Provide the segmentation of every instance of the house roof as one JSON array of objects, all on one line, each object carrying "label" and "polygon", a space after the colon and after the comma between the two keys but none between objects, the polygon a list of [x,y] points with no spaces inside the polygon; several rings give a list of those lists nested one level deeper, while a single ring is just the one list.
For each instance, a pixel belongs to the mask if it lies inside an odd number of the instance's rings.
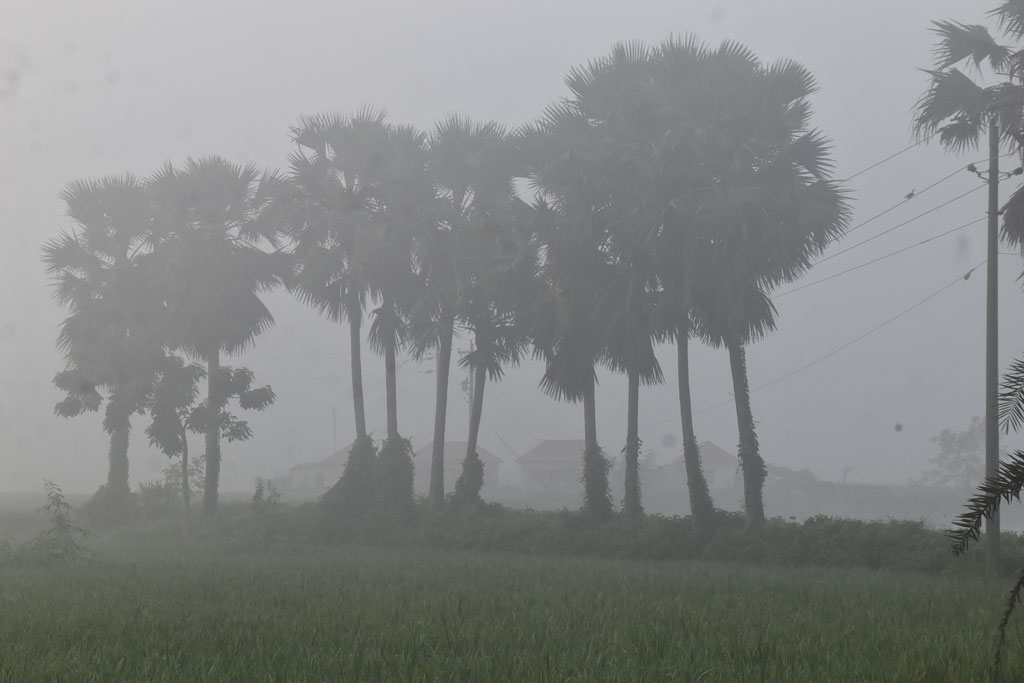
[{"label": "house roof", "polygon": [[571,465],[575,467],[579,467],[585,444],[584,440],[543,440],[520,458],[520,463],[527,467],[537,465],[550,467],[554,466]]},{"label": "house roof", "polygon": [[713,465],[730,466],[735,466],[737,462],[737,456],[727,451],[710,441],[706,440],[698,446],[701,457],[702,463]]}]

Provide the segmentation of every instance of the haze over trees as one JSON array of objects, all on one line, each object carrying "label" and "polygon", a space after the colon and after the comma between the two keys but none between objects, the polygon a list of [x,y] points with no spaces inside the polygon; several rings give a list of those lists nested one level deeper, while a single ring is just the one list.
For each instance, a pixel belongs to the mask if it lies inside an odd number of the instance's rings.
[{"label": "haze over trees", "polygon": [[[1024,428],[1024,357],[1012,362],[998,386],[995,326],[989,326],[985,422],[962,412],[967,399],[918,390],[923,371],[890,349],[852,367],[892,378],[864,380],[861,392],[904,383],[926,406],[899,407],[859,395],[857,382],[823,382],[758,402],[750,397],[871,335],[971,276],[985,261],[898,314],[825,355],[807,358],[795,335],[817,342],[862,299],[834,293],[819,302],[830,314],[776,344],[797,358],[795,369],[765,382],[755,347],[791,323],[783,297],[985,221],[980,201],[969,209],[975,220],[918,242],[794,284],[816,266],[988,186],[990,293],[1000,244],[1024,248],[1024,168],[999,171],[999,159],[1024,157],[1024,0],[1000,0],[989,27],[934,21],[935,59],[910,122],[917,138],[901,152],[878,129],[862,138],[873,165],[842,179],[827,131],[842,131],[812,72],[792,59],[765,60],[742,43],[673,35],[658,43],[626,42],[568,70],[560,93],[526,122],[477,118],[440,108],[431,125],[406,125],[377,102],[352,109],[360,67],[339,86],[274,54],[270,63],[345,102],[340,110],[274,112],[279,136],[251,137],[251,148],[220,134],[226,151],[283,145],[280,170],[211,154],[158,165],[173,149],[138,156],[150,167],[71,183],[60,194],[69,221],[42,244],[42,262],[63,320],[54,334],[62,362],[52,379],[56,417],[82,419],[105,442],[106,480],[79,509],[51,479],[36,517],[0,504],[0,678],[118,678],[168,680],[429,680],[676,680],[1023,680],[1024,644],[1007,626],[1024,588],[1024,534],[998,533],[1000,508],[1024,493],[1024,451],[993,453],[998,434]],[[917,192],[853,226],[853,179],[935,139],[946,152],[972,152],[988,134],[989,156],[920,189],[922,194],[957,176],[974,189],[829,253],[840,239],[917,197]],[[332,356],[335,369],[269,364],[288,376],[253,371],[249,351],[273,348],[271,329],[306,308],[289,357]],[[498,481],[487,435],[511,423],[541,443],[519,460],[522,485]],[[792,436],[845,467],[841,483],[788,467],[804,456],[781,452],[779,424],[798,413]],[[914,460],[907,436],[932,434],[933,438],[931,468],[905,486],[870,484]],[[242,468],[228,444],[258,440],[242,449],[249,468],[294,464],[286,478],[257,481],[246,501],[228,484]],[[325,415],[331,414],[335,448],[323,462],[297,464],[299,449],[274,445],[277,424],[308,444],[322,441]],[[967,394],[951,366],[974,363],[973,352],[945,350],[928,357],[930,387]],[[539,404],[568,416],[542,438],[531,431],[540,405],[521,405],[504,390],[524,375]],[[860,116],[893,102],[865,58],[854,74],[879,88],[875,98],[836,78]],[[735,457],[709,440],[716,422],[694,417],[720,406],[738,437]],[[983,570],[1000,576],[1019,570],[997,626],[982,607],[998,599],[998,584],[973,578]],[[700,377],[712,355],[721,361],[720,403],[707,403]],[[452,373],[466,375],[467,423],[448,411]],[[516,96],[494,72],[475,82],[441,73],[443,82]],[[355,440],[341,451],[334,400],[351,391],[352,409],[340,417]],[[343,341],[327,354],[309,332],[316,315]],[[166,466],[159,481],[140,481],[133,453],[149,445],[149,471]],[[935,352],[939,333],[915,328],[914,355]],[[429,98],[393,75],[393,100]],[[989,521],[987,553],[960,558]],[[923,430],[919,419],[955,408],[963,415]],[[431,445],[414,453],[410,439],[430,421]],[[285,108],[300,100],[279,81],[270,88]],[[316,41],[316,59],[339,65],[327,41]],[[18,83],[0,73],[0,106]],[[921,259],[900,277],[922,285]],[[53,639],[74,644],[60,657],[49,656]],[[380,23],[395,33],[412,10]],[[437,46],[444,31],[427,25],[421,32]],[[872,423],[901,445],[871,439]],[[654,425],[675,425],[651,448]],[[974,489],[951,531],[943,525]],[[305,39],[331,17],[323,7]],[[998,672],[1003,646],[1015,663]],[[430,384],[433,404],[412,392]],[[988,630],[999,638],[991,667]],[[213,64],[192,49],[201,72]],[[943,330],[975,327],[955,318]],[[999,202],[1001,182],[1017,190]]]},{"label": "haze over trees", "polygon": [[[105,392],[111,468],[104,494],[127,500],[127,449],[131,415],[149,414],[149,439],[170,457],[188,459],[188,431],[205,434],[204,510],[211,515],[217,507],[221,439],[249,439],[249,427],[225,410],[232,395],[243,409],[265,410],[275,399],[270,387],[256,388],[251,371],[223,367],[222,357],[248,349],[274,322],[260,295],[282,286],[332,320],[349,324],[355,442],[342,479],[327,498],[346,509],[407,515],[413,502],[411,448],[399,431],[398,354],[436,355],[437,383],[430,502],[438,510],[449,493],[457,505],[477,504],[485,475],[476,450],[488,381],[497,381],[528,352],[545,361],[540,390],[583,407],[583,508],[596,519],[613,512],[608,459],[596,436],[597,366],[604,365],[628,377],[623,510],[640,516],[638,397],[642,385],[665,381],[654,348],[672,339],[678,347],[680,408],[690,505],[696,525],[710,532],[713,508],[693,434],[687,351],[691,337],[728,350],[732,368],[748,526],[762,524],[764,471],[749,399],[744,348],[775,329],[772,289],[801,275],[846,226],[850,212],[842,188],[832,178],[828,139],[813,127],[810,99],[816,88],[813,77],[795,61],[764,64],[748,49],[730,41],[713,48],[690,36],[654,45],[628,43],[568,73],[569,97],[550,105],[535,122],[514,130],[449,114],[429,134],[390,122],[383,110],[366,108],[349,115],[329,113],[302,118],[292,130],[294,149],[284,175],[209,157],[162,169],[142,181],[131,176],[75,184],[64,195],[77,230],[46,245],[45,262],[57,281],[56,297],[70,312],[59,342],[69,365],[54,381],[69,394],[57,411],[66,417],[98,408]],[[454,492],[443,491],[443,449],[453,338],[469,335],[474,349],[456,360],[473,374],[473,390],[467,451]],[[369,314],[368,347],[384,358],[387,432],[378,448],[367,433],[362,378],[362,329]],[[197,382],[206,378],[206,398],[198,404]]]}]

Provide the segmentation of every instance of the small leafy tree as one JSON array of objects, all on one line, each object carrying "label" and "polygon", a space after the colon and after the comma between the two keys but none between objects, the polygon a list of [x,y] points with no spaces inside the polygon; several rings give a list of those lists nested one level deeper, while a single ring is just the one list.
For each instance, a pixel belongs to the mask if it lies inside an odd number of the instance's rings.
[{"label": "small leafy tree", "polygon": [[176,485],[186,509],[190,507],[191,496],[195,488],[193,475],[204,476],[205,467],[200,465],[198,471],[189,458],[188,433],[199,392],[199,382],[207,374],[199,364],[188,364],[177,355],[169,355],[166,360],[157,379],[149,408],[152,421],[145,431],[152,445],[156,446],[171,459],[180,458],[174,471],[173,481],[165,473],[164,482],[167,486]]},{"label": "small leafy tree", "polygon": [[33,562],[47,564],[73,564],[82,557],[85,549],[77,540],[84,535],[84,531],[75,525],[72,520],[72,506],[67,502],[62,490],[54,481],[47,479],[45,483],[46,501],[41,510],[49,519],[49,527],[40,534],[28,547],[28,558]]},{"label": "small leafy tree", "polygon": [[956,432],[946,429],[930,439],[938,447],[939,453],[931,459],[931,468],[925,471],[919,481],[923,484],[945,487],[953,486],[962,489],[970,489],[978,483],[984,473],[984,421],[976,416],[971,421],[966,430]]},{"label": "small leafy tree", "polygon": [[216,416],[214,426],[218,429],[219,437],[230,442],[246,441],[252,438],[253,433],[247,421],[238,418],[226,409],[231,400],[237,400],[240,409],[262,411],[271,406],[277,397],[270,386],[253,387],[254,373],[246,368],[235,369],[225,366],[219,366],[209,380],[221,403],[212,412],[208,407],[208,402],[204,401],[190,411],[186,425],[189,431],[208,434],[211,427],[211,412]]}]

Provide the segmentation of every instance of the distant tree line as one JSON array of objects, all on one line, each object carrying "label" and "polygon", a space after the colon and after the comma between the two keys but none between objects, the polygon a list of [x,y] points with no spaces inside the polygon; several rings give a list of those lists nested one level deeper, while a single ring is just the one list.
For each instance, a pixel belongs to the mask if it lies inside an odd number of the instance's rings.
[{"label": "distant tree line", "polygon": [[[582,407],[584,510],[598,519],[613,513],[607,459],[596,434],[596,369],[602,366],[628,376],[623,513],[641,515],[639,399],[640,387],[665,381],[654,349],[663,342],[676,344],[683,451],[692,516],[698,529],[710,531],[715,513],[694,434],[688,352],[692,338],[728,351],[732,373],[748,527],[763,523],[765,464],[760,455],[747,378],[746,347],[776,329],[772,291],[800,276],[847,225],[850,211],[843,187],[833,177],[829,139],[811,125],[815,78],[795,61],[764,63],[744,46],[728,41],[714,48],[687,36],[653,46],[630,42],[568,73],[566,97],[548,106],[537,120],[517,129],[450,114],[428,132],[390,122],[381,109],[302,117],[293,128],[288,170],[280,174],[209,157],[165,167],[145,178],[127,175],[73,183],[62,194],[74,226],[44,245],[44,258],[58,301],[69,311],[57,342],[66,360],[54,383],[66,394],[56,412],[65,417],[102,409],[110,444],[108,480],[97,495],[113,522],[126,516],[130,499],[127,450],[134,419],[143,417],[149,442],[182,461],[182,491],[188,501],[189,433],[204,434],[206,469],[202,504],[207,515],[216,512],[221,442],[250,439],[249,425],[228,408],[265,410],[276,397],[245,368],[229,368],[222,359],[246,351],[274,321],[261,296],[279,286],[349,330],[355,440],[344,473],[324,501],[345,513],[406,516],[413,505],[411,446],[398,427],[397,357],[435,358],[437,383],[429,495],[430,508],[477,506],[485,473],[476,449],[488,385],[530,355],[545,362],[540,391]],[[467,450],[454,492],[444,491],[443,457],[449,377],[453,360],[473,374],[474,387]],[[371,352],[384,357],[387,431],[379,445],[367,433],[362,371],[364,323]],[[453,359],[455,335],[471,335],[473,351]]]}]

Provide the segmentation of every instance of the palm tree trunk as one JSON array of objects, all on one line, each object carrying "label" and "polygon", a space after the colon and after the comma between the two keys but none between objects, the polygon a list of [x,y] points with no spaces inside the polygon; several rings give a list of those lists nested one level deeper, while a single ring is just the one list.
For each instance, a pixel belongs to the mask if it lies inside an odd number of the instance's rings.
[{"label": "palm tree trunk", "polygon": [[95,520],[104,526],[113,526],[126,522],[131,514],[130,500],[131,494],[128,478],[129,471],[128,452],[130,433],[130,413],[116,408],[108,413],[109,426],[108,476],[106,485],[99,490],[95,497],[100,503]]},{"label": "palm tree trunk", "polygon": [[763,487],[766,476],[766,466],[760,455],[756,431],[751,409],[744,346],[735,339],[726,339],[726,345],[729,352],[735,399],[739,437],[738,454],[743,472],[745,515],[747,527],[752,528],[762,525],[765,520],[763,500]]},{"label": "palm tree trunk", "polygon": [[707,482],[702,468],[702,464],[694,428],[690,387],[688,346],[689,336],[688,329],[684,328],[677,331],[677,357],[678,387],[683,443],[683,453],[691,513],[696,528],[704,534],[712,529],[714,509]]},{"label": "palm tree trunk", "polygon": [[217,394],[215,378],[219,370],[219,349],[215,349],[207,355],[207,367],[208,393],[207,404],[209,412],[208,421],[205,437],[206,447],[206,458],[205,469],[206,479],[204,488],[203,505],[204,513],[208,516],[215,514],[218,501],[218,492],[221,458],[219,437],[221,404],[221,397]]},{"label": "palm tree trunk", "polygon": [[362,336],[361,338],[362,308],[358,297],[351,297],[347,313],[349,322],[350,340],[350,361],[355,428],[357,441],[365,439],[367,435],[365,416],[365,407],[362,376],[361,351]]},{"label": "palm tree trunk", "polygon": [[[400,438],[398,430],[397,403],[397,388],[396,343],[393,335],[389,333],[385,343],[386,401],[387,439],[396,441]],[[394,302],[388,297],[383,302],[383,307],[387,315],[392,316],[396,315],[394,308]]]},{"label": "palm tree trunk", "polygon": [[183,424],[181,431],[182,447],[182,459],[181,463],[182,471],[182,491],[183,503],[186,510],[190,509],[190,491],[189,468],[189,456],[187,436],[187,431]]},{"label": "palm tree trunk", "polygon": [[584,422],[584,442],[585,450],[596,450],[600,448],[597,440],[595,380],[591,377],[585,384],[583,394]]},{"label": "palm tree trunk", "polygon": [[607,518],[612,512],[611,497],[608,480],[608,462],[600,448],[597,439],[596,415],[595,380],[593,371],[585,383],[583,393],[584,421],[584,440],[585,450],[583,456],[584,509],[592,516],[599,519]]},{"label": "palm tree trunk", "polygon": [[480,493],[483,483],[483,466],[477,451],[477,446],[482,413],[486,375],[486,367],[482,364],[478,364],[474,369],[472,399],[466,455],[462,467],[462,471],[456,483],[456,499],[458,504],[475,503],[480,501]]},{"label": "palm tree trunk", "polygon": [[386,389],[387,439],[399,439],[397,416],[397,379],[396,350],[393,344],[389,344],[385,351]]},{"label": "palm tree trunk", "polygon": [[110,494],[119,499],[127,499],[130,492],[129,479],[129,467],[128,452],[130,436],[130,413],[123,410],[117,410],[111,422],[108,457],[108,470],[107,485]]},{"label": "palm tree trunk", "polygon": [[447,407],[454,325],[454,318],[449,314],[443,312],[441,322],[442,328],[439,335],[438,346],[434,429],[431,460],[429,495],[430,508],[435,511],[442,508],[445,500],[444,467],[444,450],[446,427]]},{"label": "palm tree trunk", "polygon": [[639,476],[639,457],[641,444],[639,436],[639,394],[640,380],[639,373],[631,367],[628,372],[627,432],[626,443],[624,451],[625,461],[625,487],[623,503],[623,512],[630,517],[636,517],[642,515],[641,496]]}]

